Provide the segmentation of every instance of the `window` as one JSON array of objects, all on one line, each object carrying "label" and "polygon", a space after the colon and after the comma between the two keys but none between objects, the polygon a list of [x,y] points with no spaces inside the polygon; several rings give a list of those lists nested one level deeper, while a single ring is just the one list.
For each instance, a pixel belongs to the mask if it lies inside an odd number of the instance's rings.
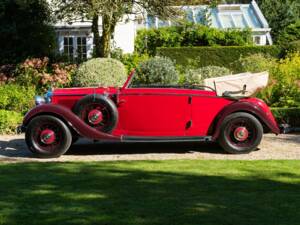
[{"label": "window", "polygon": [[155,17],[150,15],[147,17],[147,22],[149,27],[151,28],[156,26],[155,21]]},{"label": "window", "polygon": [[258,45],[262,44],[261,43],[261,37],[259,36],[255,36],[254,39],[254,43]]},{"label": "window", "polygon": [[187,9],[186,8],[185,13],[186,18],[185,19],[190,22],[194,22],[194,17],[192,9]]},{"label": "window", "polygon": [[230,14],[220,14],[220,17],[223,28],[233,28],[235,27],[234,23]]},{"label": "window", "polygon": [[78,60],[86,60],[87,58],[87,52],[86,37],[77,37],[77,56]]},{"label": "window", "polygon": [[235,23],[237,28],[243,28],[247,27],[247,24],[244,18],[243,14],[234,14],[233,17]]},{"label": "window", "polygon": [[70,59],[68,60],[72,60],[74,57],[73,39],[73,37],[64,37],[64,54]]},{"label": "window", "polygon": [[62,40],[64,40],[63,45],[64,43],[64,55],[66,55],[70,61],[76,60],[81,61],[83,61],[87,59],[87,38],[83,36],[67,36]]}]

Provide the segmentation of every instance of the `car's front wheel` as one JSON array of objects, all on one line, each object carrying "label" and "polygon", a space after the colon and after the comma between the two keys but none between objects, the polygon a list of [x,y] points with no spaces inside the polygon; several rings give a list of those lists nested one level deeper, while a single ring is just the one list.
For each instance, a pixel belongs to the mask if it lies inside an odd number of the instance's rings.
[{"label": "car's front wheel", "polygon": [[68,150],[72,143],[72,135],[70,130],[66,124],[62,121],[54,116],[45,115],[41,115],[36,117],[31,120],[26,129],[25,139],[29,150],[35,154],[40,157],[52,158],[53,157],[58,157],[63,154]]},{"label": "car's front wheel", "polygon": [[263,129],[262,125],[259,120],[249,113],[240,112],[238,113],[234,113],[225,118],[221,126],[221,132],[219,138],[219,143],[223,148],[226,151],[233,154],[243,154],[248,153],[256,149],[260,143],[262,139],[263,133]]}]

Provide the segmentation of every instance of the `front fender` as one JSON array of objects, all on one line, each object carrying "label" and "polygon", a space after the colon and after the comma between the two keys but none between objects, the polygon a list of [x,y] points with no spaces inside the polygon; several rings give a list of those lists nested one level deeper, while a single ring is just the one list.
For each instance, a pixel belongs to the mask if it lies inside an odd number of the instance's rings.
[{"label": "front fender", "polygon": [[24,118],[22,127],[23,126],[26,131],[26,128],[31,120],[35,117],[39,115],[50,115],[55,116],[62,119],[70,126],[80,135],[87,138],[95,140],[120,140],[120,137],[115,136],[105,133],[99,131],[93,128],[88,125],[77,116],[68,108],[67,107],[55,104],[43,104],[45,105],[41,105],[37,106],[27,113]]},{"label": "front fender", "polygon": [[224,119],[229,115],[236,112],[245,112],[249,113],[253,115],[261,121],[265,126],[269,128],[272,133],[279,134],[280,130],[269,108],[265,105],[263,105],[262,101],[260,102],[261,106],[259,104],[252,102],[243,101],[239,101],[231,104],[225,107],[218,115],[215,120],[214,126],[214,130],[212,138],[212,140],[217,140],[221,131],[221,125]]}]

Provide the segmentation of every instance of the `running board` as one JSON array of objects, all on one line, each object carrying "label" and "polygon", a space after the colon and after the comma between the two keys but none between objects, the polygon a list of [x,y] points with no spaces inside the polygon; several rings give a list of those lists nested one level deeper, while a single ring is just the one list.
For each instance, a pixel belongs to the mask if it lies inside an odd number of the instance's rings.
[{"label": "running board", "polygon": [[137,136],[123,136],[122,138],[122,142],[160,142],[158,143],[167,142],[211,142],[212,140],[212,136],[202,136],[184,137],[155,137],[143,136],[145,137]]}]

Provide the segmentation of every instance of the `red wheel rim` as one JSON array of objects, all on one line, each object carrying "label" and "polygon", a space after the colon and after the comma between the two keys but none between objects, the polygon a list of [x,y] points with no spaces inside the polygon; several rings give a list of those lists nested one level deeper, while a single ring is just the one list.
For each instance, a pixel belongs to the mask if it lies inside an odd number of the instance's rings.
[{"label": "red wheel rim", "polygon": [[32,134],[32,138],[36,146],[43,151],[46,151],[51,152],[56,150],[57,146],[59,146],[60,145],[63,138],[62,133],[62,128],[52,121],[48,121],[44,120],[46,121],[41,121],[38,125],[34,130]]},{"label": "red wheel rim", "polygon": [[249,135],[249,133],[246,127],[237,127],[234,131],[234,138],[239,141],[242,142],[246,140],[247,140],[247,139]]},{"label": "red wheel rim", "polygon": [[91,126],[99,130],[103,130],[104,128],[110,124],[110,119],[111,117],[110,112],[107,107],[103,104],[99,103],[92,103],[84,106],[81,112],[80,117],[81,119]]},{"label": "red wheel rim", "polygon": [[88,114],[88,119],[89,123],[94,124],[92,125],[96,125],[100,123],[101,123],[102,119],[103,121],[103,116],[101,111],[97,109],[95,109],[91,110]]},{"label": "red wheel rim", "polygon": [[43,142],[45,144],[49,145],[54,143],[56,138],[55,136],[55,132],[53,130],[49,129],[45,129],[44,131],[43,129],[40,135],[41,142]]},{"label": "red wheel rim", "polygon": [[235,146],[240,147],[248,147],[252,145],[255,141],[257,136],[257,131],[255,126],[252,122],[252,121],[246,118],[236,118],[227,125],[225,132],[226,132],[226,136],[230,143]]}]

